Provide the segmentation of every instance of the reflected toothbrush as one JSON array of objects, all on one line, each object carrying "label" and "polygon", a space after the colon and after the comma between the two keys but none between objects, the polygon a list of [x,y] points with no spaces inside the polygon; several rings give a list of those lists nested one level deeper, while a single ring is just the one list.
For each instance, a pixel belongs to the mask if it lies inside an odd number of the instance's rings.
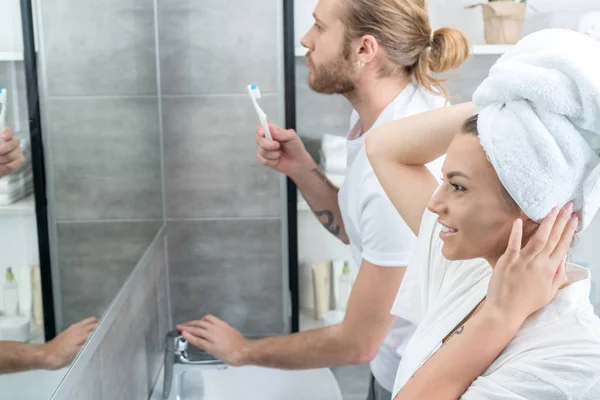
[{"label": "reflected toothbrush", "polygon": [[253,104],[265,133],[265,135],[268,139],[272,140],[272,138],[267,121],[267,115],[263,111],[258,104],[257,99],[261,99],[261,94],[258,85],[252,84],[247,86],[248,92],[252,100]]},{"label": "reflected toothbrush", "polygon": [[7,90],[5,89],[0,89],[0,133],[2,133],[6,127],[6,117],[7,97]]}]

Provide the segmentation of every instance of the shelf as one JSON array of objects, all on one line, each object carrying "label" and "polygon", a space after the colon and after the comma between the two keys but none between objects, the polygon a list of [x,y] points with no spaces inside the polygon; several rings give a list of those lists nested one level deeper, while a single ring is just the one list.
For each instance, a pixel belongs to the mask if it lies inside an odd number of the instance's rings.
[{"label": "shelf", "polygon": [[507,45],[486,44],[482,45],[473,45],[471,51],[472,55],[499,55],[503,54],[515,46],[513,45]]},{"label": "shelf", "polygon": [[[515,45],[496,45],[484,44],[482,45],[473,45],[471,51],[472,55],[499,55],[503,54],[512,48]],[[305,56],[308,50],[303,47],[295,47],[295,53],[296,57],[301,57]]]},{"label": "shelf", "polygon": [[33,195],[31,195],[13,204],[7,205],[0,205],[0,216],[22,215],[22,216],[35,214],[35,204],[34,200]]},{"label": "shelf", "polygon": [[0,61],[22,61],[24,58],[23,53],[19,52],[0,52]]}]

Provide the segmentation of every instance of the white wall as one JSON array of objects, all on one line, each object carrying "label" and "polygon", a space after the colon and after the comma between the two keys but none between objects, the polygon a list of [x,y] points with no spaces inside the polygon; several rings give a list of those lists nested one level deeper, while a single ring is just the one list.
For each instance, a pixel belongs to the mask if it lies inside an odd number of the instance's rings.
[{"label": "white wall", "polygon": [[429,0],[428,4],[429,8],[430,18],[431,25],[433,29],[438,29],[444,27],[453,27],[462,30],[470,40],[472,44],[485,44],[484,36],[482,11],[480,7],[465,9],[462,0]]},{"label": "white wall", "polygon": [[20,7],[19,0],[0,0],[0,53],[9,52],[23,53]]}]

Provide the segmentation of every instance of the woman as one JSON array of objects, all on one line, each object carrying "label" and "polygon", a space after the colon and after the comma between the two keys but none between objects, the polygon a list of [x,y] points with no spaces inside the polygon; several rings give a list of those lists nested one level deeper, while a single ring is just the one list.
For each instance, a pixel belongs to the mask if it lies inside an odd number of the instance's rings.
[{"label": "woman", "polygon": [[[479,111],[470,103],[433,111],[400,120],[374,130],[367,139],[367,153],[382,186],[405,221],[418,236],[418,244],[391,312],[420,325],[406,350],[395,380],[394,399],[585,399],[600,399],[600,322],[589,301],[589,272],[565,261],[577,225],[587,226],[600,205],[600,159],[593,151],[588,141],[593,132],[600,132],[600,44],[575,32],[549,30],[530,35],[500,59],[473,97]],[[445,180],[438,191],[436,182],[424,165],[447,151],[443,172]]]}]

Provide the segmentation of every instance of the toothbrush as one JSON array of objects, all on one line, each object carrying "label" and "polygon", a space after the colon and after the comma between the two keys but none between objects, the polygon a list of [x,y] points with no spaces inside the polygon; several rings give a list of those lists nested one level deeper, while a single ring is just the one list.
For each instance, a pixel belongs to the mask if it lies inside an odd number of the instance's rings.
[{"label": "toothbrush", "polygon": [[267,121],[267,115],[263,111],[258,104],[257,99],[261,99],[261,94],[258,85],[252,84],[247,86],[248,92],[252,100],[253,104],[265,133],[265,135],[268,139],[272,140],[272,138]]},{"label": "toothbrush", "polygon": [[0,133],[2,133],[6,127],[6,117],[7,97],[7,90],[5,89],[0,89]]}]

